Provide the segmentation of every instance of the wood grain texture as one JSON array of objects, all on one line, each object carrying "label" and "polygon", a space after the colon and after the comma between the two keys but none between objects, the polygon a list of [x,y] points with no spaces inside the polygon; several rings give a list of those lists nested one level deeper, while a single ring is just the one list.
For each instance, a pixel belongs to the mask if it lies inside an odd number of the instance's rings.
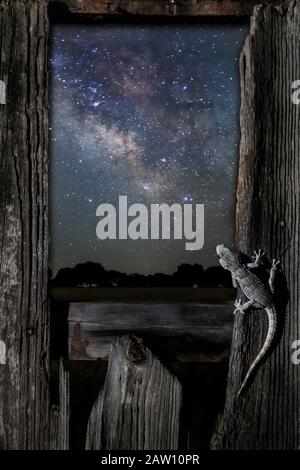
[{"label": "wood grain texture", "polygon": [[59,360],[59,400],[58,406],[54,404],[51,408],[50,423],[50,446],[51,450],[69,450],[69,431],[70,409],[70,385],[69,372],[64,369],[64,360]]},{"label": "wood grain texture", "polygon": [[[83,14],[95,14],[120,16],[129,15],[169,16],[251,16],[254,5],[257,4],[257,0],[186,0],[182,1],[156,0],[70,0],[60,0],[60,3],[67,5],[71,12]],[[261,0],[261,3],[279,3],[279,0]]]},{"label": "wood grain texture", "polygon": [[95,449],[124,450],[141,450],[145,449],[166,450],[173,450],[178,448],[179,429],[182,394],[180,383],[137,338],[130,336],[124,336],[115,343],[109,358],[108,370],[104,386],[100,393],[92,411],[88,427],[87,447]]},{"label": "wood grain texture", "polygon": [[6,343],[7,360],[5,365],[0,365],[0,449],[38,449],[47,447],[48,437],[48,312],[47,308],[48,198],[48,96],[47,63],[48,33],[47,0],[0,0],[0,79],[5,82],[7,90],[6,105],[0,105],[0,222],[1,231],[0,242],[0,339]]},{"label": "wood grain texture", "polygon": [[86,450],[101,450],[102,444],[102,437],[103,433],[102,424],[103,406],[104,396],[104,388],[101,388],[98,396],[96,400],[92,409],[90,417],[88,422],[86,438]]},{"label": "wood grain texture", "polygon": [[159,357],[166,356],[182,362],[222,362],[229,354],[231,340],[233,320],[232,310],[233,306],[232,301],[222,304],[166,304],[158,303],[154,304],[110,303],[71,303],[69,310],[69,359],[74,360],[107,359],[112,345],[119,336],[126,334],[140,335]]},{"label": "wood grain texture", "polygon": [[[300,240],[300,191],[299,140],[300,130],[299,107],[293,104],[291,98],[291,83],[300,78],[300,2],[293,2],[287,7],[258,7],[252,19],[251,31],[246,41],[240,60],[241,84],[242,91],[240,163],[237,194],[237,223],[236,242],[241,251],[250,254],[254,249],[262,248],[273,258],[280,258],[289,294],[289,301],[286,309],[286,322],[282,340],[272,355],[261,368],[248,392],[239,403],[236,399],[237,391],[251,363],[261,347],[266,335],[266,316],[260,313],[252,313],[243,317],[238,315],[234,324],[233,338],[225,412],[213,441],[213,448],[230,449],[299,449],[300,394],[299,368],[291,363],[291,343],[300,337],[300,298],[299,294],[300,276],[299,266]],[[277,303],[282,321],[285,292],[284,283],[279,282]]]}]

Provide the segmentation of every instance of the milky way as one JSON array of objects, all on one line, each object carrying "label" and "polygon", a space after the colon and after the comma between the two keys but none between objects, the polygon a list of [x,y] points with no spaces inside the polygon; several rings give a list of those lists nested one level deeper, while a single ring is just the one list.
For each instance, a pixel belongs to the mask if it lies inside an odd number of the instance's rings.
[{"label": "milky way", "polygon": [[[233,240],[234,222],[235,188],[238,156],[239,128],[238,124],[239,92],[238,57],[248,29],[246,25],[227,24],[218,25],[171,25],[163,26],[143,25],[55,26],[52,31],[51,82],[52,121],[51,126],[51,267],[54,273],[60,268],[89,260],[100,262],[108,269],[139,273],[173,272],[180,263],[200,263],[205,266],[216,264],[215,245],[220,242],[231,244]],[[115,240],[99,241],[96,236],[96,207],[105,202],[117,205],[119,195],[128,195],[128,204],[175,203],[205,204],[205,244],[201,251],[185,252],[183,240]]]}]

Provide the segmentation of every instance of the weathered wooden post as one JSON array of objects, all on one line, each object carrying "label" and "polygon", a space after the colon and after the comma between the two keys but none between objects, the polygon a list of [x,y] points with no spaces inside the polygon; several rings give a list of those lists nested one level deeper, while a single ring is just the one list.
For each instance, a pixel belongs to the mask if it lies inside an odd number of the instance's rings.
[{"label": "weathered wooden post", "polygon": [[[280,258],[289,294],[289,301],[286,311],[286,325],[280,345],[261,368],[254,382],[244,397],[237,401],[237,391],[250,364],[261,347],[266,334],[266,315],[252,313],[244,316],[237,315],[235,321],[225,411],[213,443],[213,448],[224,449],[297,449],[299,445],[300,386],[299,368],[291,363],[291,343],[300,337],[300,298],[299,294],[300,278],[299,261],[300,247],[300,107],[292,102],[292,83],[300,78],[300,1],[294,1],[288,6],[265,6],[256,8],[252,19],[251,30],[241,55],[240,64],[242,96],[241,107],[241,132],[240,163],[237,194],[236,239],[238,248],[249,255],[254,249],[262,248],[273,258]],[[286,287],[278,283],[279,297]]]},{"label": "weathered wooden post", "polygon": [[159,361],[156,357],[134,337],[124,336],[115,343],[109,358],[109,364],[106,380],[92,411],[88,426],[86,449],[103,449],[116,450],[120,449],[135,450],[151,449],[156,450],[172,450],[178,448],[180,413],[182,396],[180,383]]},{"label": "weathered wooden post", "polygon": [[48,176],[47,167],[48,131],[47,59],[48,37],[47,0],[0,0],[0,79],[5,83],[6,95],[5,103],[0,104],[0,245],[0,340],[6,353],[4,360],[0,361],[0,449],[43,449],[48,447],[48,321],[47,298],[48,232]]}]

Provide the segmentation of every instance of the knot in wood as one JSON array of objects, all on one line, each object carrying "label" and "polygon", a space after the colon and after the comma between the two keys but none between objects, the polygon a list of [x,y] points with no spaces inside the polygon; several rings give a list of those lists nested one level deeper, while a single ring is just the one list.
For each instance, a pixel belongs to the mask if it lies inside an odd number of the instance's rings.
[{"label": "knot in wood", "polygon": [[146,360],[146,356],[144,348],[142,344],[142,340],[139,338],[131,336],[126,354],[127,359],[130,361],[134,363],[139,363]]}]

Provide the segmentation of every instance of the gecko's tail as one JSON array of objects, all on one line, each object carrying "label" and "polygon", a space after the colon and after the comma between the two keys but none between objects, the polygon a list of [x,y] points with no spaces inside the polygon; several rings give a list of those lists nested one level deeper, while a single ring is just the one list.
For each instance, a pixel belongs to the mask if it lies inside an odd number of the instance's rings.
[{"label": "gecko's tail", "polygon": [[276,339],[277,325],[277,316],[275,308],[267,308],[265,309],[267,313],[268,317],[268,332],[263,346],[260,352],[250,367],[244,380],[238,392],[237,397],[239,398],[248,387],[253,379],[256,371],[261,364],[266,360],[270,353],[273,349],[274,341]]}]

